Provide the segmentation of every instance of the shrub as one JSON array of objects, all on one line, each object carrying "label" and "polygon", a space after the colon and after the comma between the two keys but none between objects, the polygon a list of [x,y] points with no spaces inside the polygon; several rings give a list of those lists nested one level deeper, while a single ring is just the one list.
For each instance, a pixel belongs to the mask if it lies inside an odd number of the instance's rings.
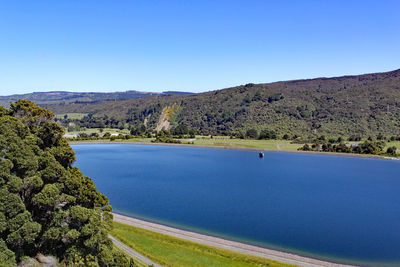
[{"label": "shrub", "polygon": [[386,152],[388,155],[395,156],[397,153],[397,148],[394,146],[390,147],[388,147]]},{"label": "shrub", "polygon": [[249,138],[256,139],[258,137],[258,133],[256,129],[252,128],[253,129],[250,129],[246,131],[246,136]]}]

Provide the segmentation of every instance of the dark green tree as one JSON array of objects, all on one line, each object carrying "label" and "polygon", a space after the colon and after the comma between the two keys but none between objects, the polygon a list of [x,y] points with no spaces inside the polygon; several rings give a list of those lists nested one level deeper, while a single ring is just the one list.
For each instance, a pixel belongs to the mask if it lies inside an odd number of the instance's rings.
[{"label": "dark green tree", "polygon": [[257,138],[262,139],[276,139],[277,137],[277,135],[275,131],[267,129],[261,131],[259,137]]},{"label": "dark green tree", "polygon": [[390,147],[388,147],[386,152],[387,154],[392,156],[396,156],[397,152],[397,148],[394,146]]},{"label": "dark green tree", "polygon": [[179,125],[177,126],[172,129],[171,130],[171,134],[176,135],[184,135],[188,134],[189,130],[188,129],[185,125]]},{"label": "dark green tree", "polygon": [[252,128],[253,129],[250,129],[246,131],[246,135],[248,138],[257,139],[258,135],[258,133],[256,129]]},{"label": "dark green tree", "polygon": [[82,174],[78,168],[71,166],[75,159],[74,151],[62,137],[63,131],[61,127],[51,121],[53,117],[52,113],[36,106],[30,101],[21,100],[11,104],[10,111],[0,107],[0,266],[13,266],[26,257],[34,257],[39,253],[56,256],[63,264],[70,266],[129,266],[130,260],[114,249],[108,234],[112,226],[112,220],[111,207],[106,196],[98,192],[92,180]]}]

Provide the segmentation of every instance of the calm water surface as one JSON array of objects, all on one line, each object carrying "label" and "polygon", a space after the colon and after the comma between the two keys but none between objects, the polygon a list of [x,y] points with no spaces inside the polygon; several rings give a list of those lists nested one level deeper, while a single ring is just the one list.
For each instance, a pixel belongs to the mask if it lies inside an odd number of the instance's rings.
[{"label": "calm water surface", "polygon": [[93,145],[73,145],[77,158],[76,166],[93,179],[99,191],[107,195],[115,211],[119,213],[200,232],[219,236],[262,246],[334,261],[374,266],[400,266],[400,162],[372,159],[284,153],[266,153],[263,159],[258,158],[258,153],[254,151],[143,145]]}]

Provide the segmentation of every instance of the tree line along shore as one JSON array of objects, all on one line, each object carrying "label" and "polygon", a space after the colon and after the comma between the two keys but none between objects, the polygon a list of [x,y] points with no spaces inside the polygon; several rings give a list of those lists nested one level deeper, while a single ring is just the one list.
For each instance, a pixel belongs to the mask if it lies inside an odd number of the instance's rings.
[{"label": "tree line along shore", "polygon": [[182,132],[178,132],[163,130],[146,134],[132,135],[126,131],[116,131],[111,133],[102,129],[90,129],[89,131],[77,132],[72,135],[67,133],[65,136],[69,141],[78,142],[108,141],[113,142],[161,143],[184,144],[203,146],[232,147],[243,148],[254,148],[276,150],[292,150],[316,152],[347,153],[365,155],[376,155],[390,157],[398,157],[397,151],[400,146],[400,137],[394,136],[389,137],[379,136],[374,138],[370,137],[363,139],[358,136],[351,136],[347,138],[340,137],[336,138],[327,138],[324,136],[320,136],[311,140],[291,139],[284,135],[282,139],[277,139],[276,134],[272,131],[265,131],[258,134],[256,130],[249,130],[246,136],[241,137],[227,136],[199,136],[190,131]]}]

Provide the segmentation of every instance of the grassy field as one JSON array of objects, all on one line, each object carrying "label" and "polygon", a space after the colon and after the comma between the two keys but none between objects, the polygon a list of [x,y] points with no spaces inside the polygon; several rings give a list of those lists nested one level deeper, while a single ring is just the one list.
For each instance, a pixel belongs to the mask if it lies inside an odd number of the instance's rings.
[{"label": "grassy field", "polygon": [[[241,139],[231,139],[228,137],[221,136],[217,136],[212,138],[206,137],[197,137],[194,141],[194,145],[221,146],[234,147],[257,148],[266,149],[287,150],[296,150],[303,145],[299,144],[290,144],[290,141],[284,140],[263,140]],[[186,140],[189,141],[191,140]]]},{"label": "grassy field", "polygon": [[[184,139],[180,139],[183,144],[194,143],[194,145],[205,146],[229,147],[244,148],[268,149],[275,150],[296,150],[305,144],[292,144],[290,140],[265,140],[243,139],[232,139],[226,136],[213,136],[212,138],[209,136],[195,136],[197,137],[192,139],[188,138]],[[118,139],[117,142],[135,142],[152,143],[150,142],[156,138],[130,138],[132,139],[124,140]],[[109,128],[105,128],[102,132],[129,134],[129,131],[125,129],[123,130]],[[400,151],[400,141],[385,141],[386,145],[385,150],[389,147],[394,146]],[[100,129],[88,129],[78,132],[70,132],[73,133],[85,133],[89,134],[94,133],[100,133]],[[355,144],[360,142],[345,142],[351,144]]]},{"label": "grassy field", "polygon": [[[283,140],[248,140],[232,139],[226,138],[228,139],[180,139],[183,144],[194,142],[194,145],[205,146],[227,147],[246,148],[258,148],[262,149],[283,150],[296,150],[303,145],[301,144],[291,144],[287,141]],[[152,140],[155,140],[155,138],[132,138],[127,140],[121,139],[115,140],[118,142],[125,142],[127,143],[132,142],[136,142],[151,143]],[[84,142],[88,142],[88,140],[81,140]],[[87,131],[86,133],[92,133]]]},{"label": "grassy field", "polygon": [[111,234],[116,238],[138,252],[152,260],[162,265],[171,266],[295,266],[266,259],[242,254],[231,251],[203,245],[169,236],[120,223],[114,222],[114,228]]},{"label": "grassy field", "polygon": [[[209,146],[247,148],[273,149],[276,150],[296,150],[303,145],[301,144],[292,144],[287,140],[262,140],[240,139],[230,139],[229,137],[221,136],[214,136],[213,138],[202,136],[196,136],[196,139],[180,139],[183,144],[194,142],[194,145],[205,146]],[[150,142],[156,138],[130,138],[132,139],[124,140],[118,139],[117,142],[135,142],[152,143]],[[128,130],[108,129],[104,129],[103,133],[107,132],[112,133],[119,133],[128,134]],[[86,129],[88,130],[77,132],[70,132],[73,133],[85,133],[89,134],[94,133],[100,133],[99,129]]]}]

